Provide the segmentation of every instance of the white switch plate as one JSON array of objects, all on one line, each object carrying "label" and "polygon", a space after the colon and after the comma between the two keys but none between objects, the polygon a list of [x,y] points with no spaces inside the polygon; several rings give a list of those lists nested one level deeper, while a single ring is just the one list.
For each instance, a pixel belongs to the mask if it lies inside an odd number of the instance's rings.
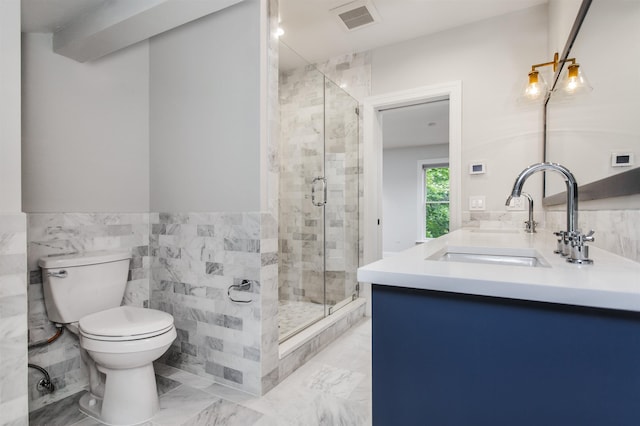
[{"label": "white switch plate", "polygon": [[470,196],[469,199],[469,210],[472,211],[484,211],[486,208],[486,203],[485,196]]},{"label": "white switch plate", "polygon": [[516,197],[512,198],[510,203],[508,207],[507,205],[507,210],[512,211],[521,211],[525,210],[525,204],[526,202],[525,197]]}]

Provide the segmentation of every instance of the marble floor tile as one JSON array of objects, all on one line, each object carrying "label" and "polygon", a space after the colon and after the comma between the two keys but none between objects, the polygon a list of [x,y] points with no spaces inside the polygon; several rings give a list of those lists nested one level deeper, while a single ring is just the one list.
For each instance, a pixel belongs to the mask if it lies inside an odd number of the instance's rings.
[{"label": "marble floor tile", "polygon": [[160,396],[160,409],[152,420],[152,425],[179,425],[188,419],[197,415],[211,405],[213,401],[211,395],[200,390],[184,385],[176,388]]},{"label": "marble floor tile", "polygon": [[157,375],[165,377],[196,389],[204,389],[214,384],[214,381],[177,368],[163,364],[158,363],[153,365]]},{"label": "marble floor tile", "polygon": [[226,400],[240,404],[247,401],[258,399],[259,397],[252,395],[240,390],[223,385],[219,384],[214,384],[201,390],[204,391],[212,395],[217,396]]},{"label": "marble floor tile", "polygon": [[[104,424],[90,417],[84,417],[86,418],[82,420],[69,426],[104,426]],[[150,422],[146,422],[135,426],[152,426],[154,425]]]},{"label": "marble floor tile", "polygon": [[164,394],[181,385],[182,383],[179,381],[174,380],[170,378],[162,376],[156,374],[156,382],[158,394],[160,396]]},{"label": "marble floor tile", "polygon": [[367,376],[364,374],[341,368],[334,367],[330,365],[320,364],[317,369],[305,382],[306,387],[326,393],[342,398],[347,399],[355,389]]},{"label": "marble floor tile", "polygon": [[65,426],[73,424],[87,417],[79,411],[78,402],[84,391],[82,391],[67,397],[56,402],[43,407],[30,413],[29,418],[29,424],[33,426]]},{"label": "marble floor tile", "polygon": [[208,425],[225,426],[242,426],[253,425],[264,415],[250,409],[222,399],[219,399],[195,416],[182,424],[184,426],[204,426]]},{"label": "marble floor tile", "polygon": [[[351,329],[287,378],[264,396],[259,397],[215,383],[205,378],[162,364],[155,364],[160,402],[160,410],[146,426],[318,426],[371,426],[371,365],[370,346],[371,332],[370,319],[365,319]],[[30,425],[99,426],[98,422],[79,412],[77,403],[83,391],[30,413]]]}]

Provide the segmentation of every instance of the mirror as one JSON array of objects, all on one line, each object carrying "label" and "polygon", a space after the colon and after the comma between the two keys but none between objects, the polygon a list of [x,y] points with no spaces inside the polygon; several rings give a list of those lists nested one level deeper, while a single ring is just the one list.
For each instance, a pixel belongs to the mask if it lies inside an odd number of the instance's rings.
[{"label": "mirror", "polygon": [[[565,49],[570,58],[575,58],[591,83],[593,92],[572,98],[556,90],[552,93],[546,106],[546,127],[545,160],[562,164],[572,171],[581,187],[586,187],[587,191],[580,191],[592,199],[624,195],[640,192],[638,180],[640,157],[640,80],[637,76],[640,64],[640,2],[625,0],[584,0],[581,11],[586,10],[586,15],[579,16]],[[547,177],[545,181],[545,204],[556,204],[552,199],[564,202],[564,196],[548,197],[565,191],[565,185],[561,180]],[[559,73],[566,73],[566,68]]]}]

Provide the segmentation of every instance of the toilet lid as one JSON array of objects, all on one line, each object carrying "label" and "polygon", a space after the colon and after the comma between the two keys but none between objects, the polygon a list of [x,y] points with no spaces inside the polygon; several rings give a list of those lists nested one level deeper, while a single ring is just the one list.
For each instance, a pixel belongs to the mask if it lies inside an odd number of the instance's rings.
[{"label": "toilet lid", "polygon": [[119,307],[110,309],[85,316],[79,320],[79,327],[81,334],[94,336],[113,337],[122,337],[141,338],[171,328],[173,324],[173,317],[169,314],[158,310],[141,308],[129,306],[121,306]]}]

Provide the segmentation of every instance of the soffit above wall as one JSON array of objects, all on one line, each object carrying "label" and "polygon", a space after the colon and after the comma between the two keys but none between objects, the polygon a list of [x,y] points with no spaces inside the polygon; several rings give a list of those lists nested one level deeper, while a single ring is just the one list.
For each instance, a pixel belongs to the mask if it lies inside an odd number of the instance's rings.
[{"label": "soffit above wall", "polygon": [[94,60],[192,21],[219,11],[244,0],[184,0],[180,2],[168,0],[22,0],[22,32],[53,32],[53,51],[80,62],[84,62]]}]

